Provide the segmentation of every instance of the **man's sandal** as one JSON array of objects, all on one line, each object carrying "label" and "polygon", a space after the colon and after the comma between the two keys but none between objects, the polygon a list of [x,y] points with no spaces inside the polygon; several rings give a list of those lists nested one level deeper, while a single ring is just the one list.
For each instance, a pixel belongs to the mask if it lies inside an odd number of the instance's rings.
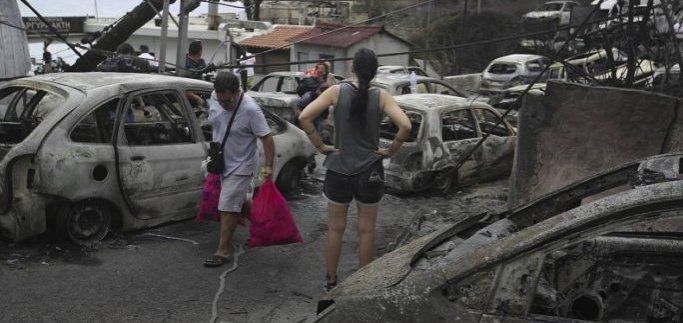
[{"label": "man's sandal", "polygon": [[204,266],[209,267],[218,267],[223,265],[227,262],[230,257],[229,256],[211,255],[203,262]]}]

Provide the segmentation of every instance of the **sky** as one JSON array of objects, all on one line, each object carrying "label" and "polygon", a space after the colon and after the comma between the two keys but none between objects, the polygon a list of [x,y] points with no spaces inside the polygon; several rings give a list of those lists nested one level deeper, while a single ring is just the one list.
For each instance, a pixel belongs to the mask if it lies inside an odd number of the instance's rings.
[{"label": "sky", "polygon": [[[31,5],[44,16],[83,16],[88,15],[105,18],[108,17],[118,17],[133,9],[134,7],[143,2],[143,0],[30,0]],[[192,12],[191,16],[208,13],[208,4],[204,2]],[[21,1],[17,0],[21,12],[23,16],[36,16]],[[244,11],[241,9],[237,9],[225,6],[219,5],[219,13]],[[179,10],[179,6],[180,0],[171,5],[171,12],[176,15]],[[239,6],[242,6],[241,1],[231,2],[223,2],[222,3]]]},{"label": "sky", "polygon": [[[47,17],[64,16],[92,16],[104,18],[111,17],[119,17],[125,14],[145,0],[30,0],[30,4],[42,15]],[[61,56],[67,64],[72,64],[76,61],[77,57],[65,44],[55,42],[48,47],[53,56],[53,60]],[[32,42],[29,45],[30,56],[35,58],[38,62],[42,61],[43,44]],[[218,8],[219,13],[237,12],[239,17],[245,17],[244,10],[219,5]],[[208,4],[204,2],[189,15],[194,16],[208,13]],[[17,1],[22,16],[35,16],[35,14],[19,0]],[[176,0],[176,3],[172,4],[170,8],[171,13],[176,16],[179,10],[180,0]],[[242,1],[230,2],[222,1],[222,3],[238,6],[243,6]]]}]

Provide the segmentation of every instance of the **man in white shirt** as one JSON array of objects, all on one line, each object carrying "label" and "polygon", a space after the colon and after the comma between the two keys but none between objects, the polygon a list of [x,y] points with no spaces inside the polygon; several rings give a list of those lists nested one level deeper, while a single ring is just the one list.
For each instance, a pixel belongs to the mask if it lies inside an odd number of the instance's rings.
[{"label": "man in white shirt", "polygon": [[258,170],[259,156],[257,149],[257,139],[261,140],[266,160],[261,172],[267,179],[273,174],[274,143],[270,128],[260,107],[254,100],[240,89],[240,82],[237,76],[230,72],[219,72],[214,83],[214,90],[209,101],[209,120],[213,129],[213,141],[221,144],[232,116],[236,114],[224,147],[224,170],[222,175],[221,190],[218,207],[221,214],[221,223],[219,244],[216,252],[204,261],[204,266],[213,267],[225,264],[231,255],[230,242],[240,218],[242,208],[247,201],[247,194],[251,187],[251,183]]},{"label": "man in white shirt", "polygon": [[149,48],[148,46],[143,44],[144,45],[140,45],[139,49],[140,53],[137,57],[147,60],[152,67],[158,67],[158,62],[157,62],[155,57],[149,53]]}]

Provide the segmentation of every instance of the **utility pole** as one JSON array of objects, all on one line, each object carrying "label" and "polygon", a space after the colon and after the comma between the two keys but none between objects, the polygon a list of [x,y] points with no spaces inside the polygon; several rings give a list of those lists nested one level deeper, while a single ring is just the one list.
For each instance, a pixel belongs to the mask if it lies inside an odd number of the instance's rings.
[{"label": "utility pole", "polygon": [[164,0],[163,7],[163,12],[161,26],[161,39],[159,57],[159,73],[163,73],[165,70],[167,46],[168,30],[168,23],[170,12],[169,13],[170,0]]},{"label": "utility pole", "polygon": [[209,2],[208,9],[208,30],[218,30],[219,23],[220,21],[218,14],[218,0],[213,0]]},{"label": "utility pole", "polygon": [[477,0],[477,13],[478,15],[481,14],[481,6],[482,0]]},{"label": "utility pole", "polygon": [[176,69],[176,75],[182,76],[186,75],[185,66],[185,51],[187,47],[187,38],[189,22],[189,13],[195,9],[199,6],[200,2],[196,0],[181,0],[180,10],[179,17],[179,26],[177,46]]}]

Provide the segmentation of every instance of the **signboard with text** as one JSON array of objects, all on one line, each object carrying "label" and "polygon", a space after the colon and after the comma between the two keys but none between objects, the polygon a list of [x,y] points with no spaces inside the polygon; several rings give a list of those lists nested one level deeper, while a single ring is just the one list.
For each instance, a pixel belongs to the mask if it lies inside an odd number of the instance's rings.
[{"label": "signboard with text", "polygon": [[[84,33],[84,25],[85,21],[88,17],[83,16],[79,17],[44,17],[58,32],[65,34],[80,34]],[[42,34],[50,34],[52,33],[46,24],[37,17],[21,17],[26,28],[26,32],[28,36],[38,36]]]}]

